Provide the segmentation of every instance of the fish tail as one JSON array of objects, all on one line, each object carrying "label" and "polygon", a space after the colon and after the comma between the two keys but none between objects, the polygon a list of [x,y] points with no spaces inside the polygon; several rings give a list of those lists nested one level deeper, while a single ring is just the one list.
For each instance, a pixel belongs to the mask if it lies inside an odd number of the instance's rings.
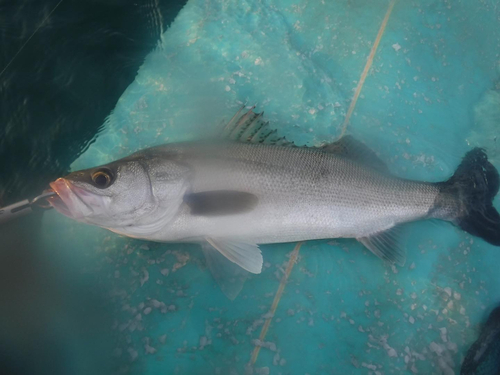
[{"label": "fish tail", "polygon": [[440,191],[436,199],[432,216],[451,221],[465,231],[473,235],[481,238],[487,242],[496,246],[500,246],[500,215],[493,205],[493,200],[499,189],[500,180],[498,170],[489,162],[485,151],[480,148],[475,148],[466,154],[452,177],[447,181],[438,184]]}]

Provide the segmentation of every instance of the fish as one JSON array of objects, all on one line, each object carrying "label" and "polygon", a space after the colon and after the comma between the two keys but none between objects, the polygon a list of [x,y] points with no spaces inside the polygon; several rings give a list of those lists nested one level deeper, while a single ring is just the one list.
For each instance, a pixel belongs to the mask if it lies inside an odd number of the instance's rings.
[{"label": "fish", "polygon": [[426,219],[439,219],[449,222],[495,246],[500,246],[500,216],[492,202],[499,189],[499,175],[482,148],[476,148],[467,152],[454,174],[445,181],[437,183],[411,180],[394,176],[382,160],[365,144],[348,135],[335,142],[314,147],[300,147],[280,136],[263,118],[263,114],[241,108],[226,125],[219,136],[207,140],[167,144],[142,150],[124,158],[102,166],[74,172],[49,184],[57,194],[49,203],[59,212],[77,221],[98,226],[125,236],[159,242],[184,242],[201,244],[209,266],[214,274],[240,275],[233,265],[255,275],[262,271],[263,259],[259,245],[336,238],[354,238],[379,257],[390,263],[404,265],[407,252],[399,241],[401,226],[406,223]]},{"label": "fish", "polygon": [[500,372],[500,307],[496,307],[492,311],[483,327],[477,340],[472,344],[467,352],[461,367],[460,375],[498,375]]}]

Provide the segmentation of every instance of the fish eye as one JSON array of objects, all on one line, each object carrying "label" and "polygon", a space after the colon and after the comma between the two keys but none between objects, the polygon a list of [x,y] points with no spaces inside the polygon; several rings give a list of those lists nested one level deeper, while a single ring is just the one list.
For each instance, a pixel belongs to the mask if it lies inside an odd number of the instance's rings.
[{"label": "fish eye", "polygon": [[95,186],[99,188],[104,189],[110,186],[113,181],[112,180],[112,175],[110,170],[106,169],[99,169],[98,171],[94,172],[91,176],[93,182],[94,182]]}]

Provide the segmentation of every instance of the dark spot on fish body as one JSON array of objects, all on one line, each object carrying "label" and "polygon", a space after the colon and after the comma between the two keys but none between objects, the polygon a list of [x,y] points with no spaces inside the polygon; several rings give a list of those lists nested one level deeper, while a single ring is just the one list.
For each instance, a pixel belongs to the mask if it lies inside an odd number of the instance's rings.
[{"label": "dark spot on fish body", "polygon": [[321,177],[325,177],[330,175],[330,170],[322,166],[320,169],[319,173]]},{"label": "dark spot on fish body", "polygon": [[373,202],[369,201],[371,200],[366,199],[362,199],[360,203],[361,208],[369,207]]},{"label": "dark spot on fish body", "polygon": [[210,191],[195,193],[187,193],[184,197],[184,202],[190,207],[192,215],[199,216],[222,216],[239,214],[251,211],[257,206],[259,200],[256,196],[250,193],[237,191],[229,191],[222,190],[218,191]]},{"label": "dark spot on fish body", "polygon": [[167,182],[175,180],[174,175],[170,173],[164,172],[158,172],[154,174],[155,180],[155,181],[160,182]]}]

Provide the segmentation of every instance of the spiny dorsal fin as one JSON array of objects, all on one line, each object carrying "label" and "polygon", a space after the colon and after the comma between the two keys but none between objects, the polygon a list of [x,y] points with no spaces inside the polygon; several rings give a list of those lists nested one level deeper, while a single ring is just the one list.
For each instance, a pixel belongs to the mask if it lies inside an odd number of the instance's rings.
[{"label": "spiny dorsal fin", "polygon": [[243,105],[231,119],[222,131],[222,137],[228,139],[241,142],[252,143],[259,143],[284,146],[296,146],[284,137],[280,137],[275,129],[271,129],[269,126],[269,122],[263,120],[263,116],[264,112],[258,113],[253,112],[254,106],[247,112],[240,116],[241,113],[244,108]]},{"label": "spiny dorsal fin", "polygon": [[[284,137],[279,136],[277,130],[269,128],[269,122],[263,120],[263,116],[264,112],[258,113],[253,112],[255,106],[251,107],[248,111],[241,115],[241,113],[245,107],[243,105],[231,119],[222,131],[222,137],[230,140],[248,143],[257,143],[293,147],[298,147],[294,143],[289,141]],[[316,150],[340,155],[368,166],[381,172],[388,173],[389,171],[386,165],[376,156],[375,152],[370,149],[365,145],[355,139],[351,136],[345,136],[338,141],[317,147],[310,147]]]},{"label": "spiny dorsal fin", "polygon": [[325,152],[338,154],[365,165],[384,173],[388,173],[389,171],[387,167],[383,161],[379,159],[375,152],[362,143],[351,136],[348,135],[335,142],[322,146],[321,149]]}]

